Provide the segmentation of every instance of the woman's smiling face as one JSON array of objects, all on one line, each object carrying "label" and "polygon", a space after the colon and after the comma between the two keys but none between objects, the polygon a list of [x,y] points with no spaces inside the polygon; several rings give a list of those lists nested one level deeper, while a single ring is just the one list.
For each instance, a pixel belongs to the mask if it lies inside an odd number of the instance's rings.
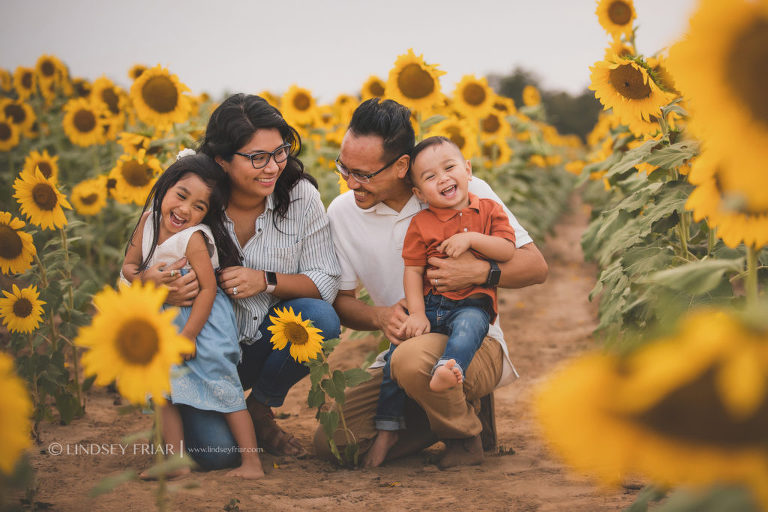
[{"label": "woman's smiling face", "polygon": [[[216,160],[230,177],[233,192],[237,192],[267,198],[274,190],[277,180],[287,164],[287,160],[277,163],[271,156],[266,166],[260,169],[255,169],[252,164],[250,158],[235,153],[229,163],[218,156]],[[260,152],[272,152],[284,144],[283,138],[278,130],[274,128],[257,130],[246,144],[237,150],[238,153],[249,154]]]}]

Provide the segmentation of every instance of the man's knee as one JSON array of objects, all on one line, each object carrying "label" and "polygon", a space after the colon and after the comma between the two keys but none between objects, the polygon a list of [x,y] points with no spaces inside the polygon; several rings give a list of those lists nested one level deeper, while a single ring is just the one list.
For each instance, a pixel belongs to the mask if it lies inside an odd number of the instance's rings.
[{"label": "man's knee", "polygon": [[430,373],[434,364],[444,349],[447,338],[443,335],[429,334],[423,336],[412,338],[400,344],[392,354],[390,361],[391,374],[396,383],[408,393],[409,389],[427,386],[430,378]]}]

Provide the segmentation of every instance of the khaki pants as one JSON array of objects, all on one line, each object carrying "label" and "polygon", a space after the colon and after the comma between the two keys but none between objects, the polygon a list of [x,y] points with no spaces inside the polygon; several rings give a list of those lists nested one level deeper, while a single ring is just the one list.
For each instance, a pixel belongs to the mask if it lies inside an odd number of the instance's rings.
[{"label": "khaki pants", "polygon": [[[405,405],[406,430],[399,432],[398,442],[390,451],[388,459],[416,452],[440,439],[457,439],[475,436],[482,431],[481,423],[477,416],[474,403],[479,407],[479,399],[493,391],[501,377],[504,357],[500,344],[487,336],[466,371],[463,385],[441,392],[434,392],[429,389],[432,368],[444,351],[447,336],[439,334],[428,334],[404,341],[393,353],[391,361],[391,375],[409,398]],[[382,380],[382,368],[368,369],[373,378],[348,391],[343,409],[347,425],[359,445],[361,454],[368,450],[377,433],[374,424],[380,385]],[[316,453],[326,458],[332,458],[325,434],[320,426],[315,433],[314,442]],[[344,432],[340,429],[334,433],[334,440],[341,449],[346,443]]]}]

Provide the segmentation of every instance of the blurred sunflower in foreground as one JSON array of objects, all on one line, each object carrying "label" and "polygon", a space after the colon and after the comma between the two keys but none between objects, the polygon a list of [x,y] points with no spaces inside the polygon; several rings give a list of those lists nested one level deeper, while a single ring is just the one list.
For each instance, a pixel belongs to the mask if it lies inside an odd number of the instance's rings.
[{"label": "blurred sunflower in foreground", "polygon": [[31,444],[30,430],[32,426],[30,418],[32,414],[33,408],[23,381],[14,374],[12,358],[0,352],[0,394],[3,398],[0,402],[0,442],[0,470],[8,475],[12,472],[17,461],[21,455]]},{"label": "blurred sunflower in foreground", "polygon": [[676,335],[649,344],[624,357],[608,354],[589,354],[575,359],[553,374],[538,393],[536,407],[539,419],[551,446],[574,468],[593,475],[608,484],[616,484],[629,475],[639,474],[665,486],[704,486],[716,483],[747,485],[764,505],[768,505],[768,326],[765,315],[739,316],[731,312],[707,310],[692,313],[682,323]]}]

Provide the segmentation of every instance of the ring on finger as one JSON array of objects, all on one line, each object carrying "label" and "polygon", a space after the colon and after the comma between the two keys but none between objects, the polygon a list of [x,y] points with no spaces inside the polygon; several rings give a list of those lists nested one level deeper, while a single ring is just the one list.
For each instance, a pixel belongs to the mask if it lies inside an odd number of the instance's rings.
[{"label": "ring on finger", "polygon": [[232,293],[233,295],[237,295],[238,293],[237,286],[235,286],[234,288],[233,286]]},{"label": "ring on finger", "polygon": [[175,277],[177,272],[175,269],[174,269],[170,271],[170,277]]},{"label": "ring on finger", "polygon": [[437,287],[439,282],[439,280],[440,279],[436,278],[435,277],[434,282],[435,287]]}]

